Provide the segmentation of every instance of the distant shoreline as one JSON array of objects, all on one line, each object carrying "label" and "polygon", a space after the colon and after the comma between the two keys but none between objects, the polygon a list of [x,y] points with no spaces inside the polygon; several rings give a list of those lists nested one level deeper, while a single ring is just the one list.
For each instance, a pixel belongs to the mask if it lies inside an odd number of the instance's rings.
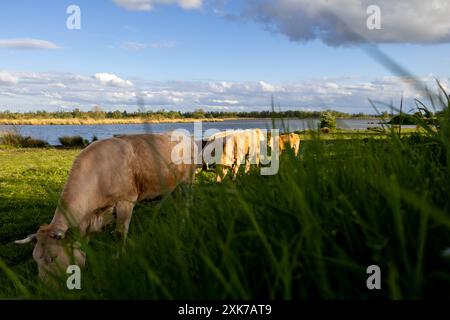
[{"label": "distant shoreline", "polygon": [[[221,122],[243,120],[241,121],[250,120],[271,120],[271,118],[254,118],[234,117],[232,118],[203,118],[199,119],[195,118],[160,119],[159,120],[153,119],[132,118],[130,119],[98,119],[88,118],[84,119],[80,118],[74,119],[55,118],[51,119],[0,119],[0,125],[32,125],[36,126],[51,125],[111,125],[134,124],[151,124],[174,123],[192,123],[197,121],[208,122]],[[377,118],[372,118],[336,118],[339,120],[381,120]],[[276,118],[276,120],[280,119],[285,120],[313,120],[313,118],[297,119],[299,118]]]},{"label": "distant shoreline", "polygon": [[165,119],[155,120],[157,119],[148,120],[140,118],[122,119],[95,119],[91,118],[83,119],[60,119],[54,118],[56,119],[0,119],[0,125],[37,125],[35,126],[44,125],[111,125],[118,124],[116,125],[127,124],[150,124],[173,123],[192,123],[196,121],[209,122],[222,122],[226,121],[239,120],[243,118],[234,118],[212,119],[205,118],[205,119],[188,118],[170,119]]}]

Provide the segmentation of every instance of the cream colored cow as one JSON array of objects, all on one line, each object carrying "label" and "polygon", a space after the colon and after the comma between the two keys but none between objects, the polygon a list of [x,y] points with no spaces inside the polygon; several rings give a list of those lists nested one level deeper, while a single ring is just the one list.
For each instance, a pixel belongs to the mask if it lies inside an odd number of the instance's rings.
[{"label": "cream colored cow", "polygon": [[[281,153],[286,150],[286,147],[288,147],[294,151],[295,156],[297,156],[299,152],[300,144],[300,137],[298,134],[292,133],[288,133],[290,134],[284,134],[279,136],[279,149],[280,153]],[[269,140],[269,145],[272,149],[273,143],[273,138],[272,136]]]},{"label": "cream colored cow", "polygon": [[[59,202],[51,223],[40,227],[37,233],[15,243],[22,244],[37,240],[33,253],[34,259],[38,265],[40,277],[45,279],[49,272],[54,272],[58,267],[65,268],[70,264],[77,263],[81,268],[85,262],[84,253],[70,239],[66,239],[67,232],[71,229],[78,229],[83,237],[87,238],[89,233],[100,231],[104,225],[111,221],[112,213],[115,211],[117,232],[126,238],[135,203],[145,199],[152,199],[170,192],[181,183],[191,183],[193,179],[196,165],[192,164],[173,164],[171,157],[172,148],[178,143],[171,141],[171,133],[122,136],[95,142],[82,151],[73,164],[70,174],[60,197]],[[73,252],[73,257],[69,254],[68,249]]]},{"label": "cream colored cow", "polygon": [[245,173],[249,173],[252,164],[259,165],[260,159],[260,142],[262,139],[262,134],[260,129],[255,129],[251,130],[235,130],[228,132],[220,132],[207,139],[206,147],[214,143],[216,147],[220,147],[223,151],[215,165],[217,174],[216,181],[221,182],[228,173],[230,169],[232,170],[233,180],[235,180],[240,167],[245,163]]}]

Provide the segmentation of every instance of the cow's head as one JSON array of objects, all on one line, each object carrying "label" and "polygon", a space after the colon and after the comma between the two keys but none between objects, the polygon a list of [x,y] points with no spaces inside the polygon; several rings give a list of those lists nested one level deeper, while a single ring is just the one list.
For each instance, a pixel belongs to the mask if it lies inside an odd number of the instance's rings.
[{"label": "cow's head", "polygon": [[31,235],[24,239],[15,241],[16,244],[25,244],[37,240],[33,253],[33,257],[38,266],[39,273],[39,277],[44,280],[47,280],[49,274],[55,274],[60,270],[65,271],[69,265],[77,264],[80,267],[84,267],[85,261],[85,255],[78,243],[66,239],[65,232],[57,229],[55,229],[48,225],[41,226],[36,234]]}]

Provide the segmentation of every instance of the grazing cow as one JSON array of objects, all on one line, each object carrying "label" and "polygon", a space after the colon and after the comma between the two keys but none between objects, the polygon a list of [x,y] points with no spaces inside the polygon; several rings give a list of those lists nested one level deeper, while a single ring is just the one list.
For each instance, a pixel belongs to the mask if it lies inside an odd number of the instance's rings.
[{"label": "grazing cow", "polygon": [[[234,174],[235,169],[236,165],[236,132],[220,132],[215,134],[208,138],[206,148],[210,146],[214,145],[215,149],[213,154],[216,158],[215,164],[216,180],[217,182],[221,182],[227,174],[229,169],[232,169]],[[221,152],[220,157],[217,156],[216,152]],[[233,174],[233,179],[236,177]]]},{"label": "grazing cow", "polygon": [[[298,134],[293,133],[289,133],[289,134],[280,135],[279,138],[279,149],[280,153],[284,151],[284,149],[285,151],[287,146],[294,151],[295,156],[297,156],[299,152],[300,144],[300,138]],[[270,138],[269,142],[269,146],[273,146],[273,138]]]},{"label": "grazing cow", "polygon": [[250,170],[250,156],[256,156],[255,151],[256,140],[255,139],[255,130],[241,130],[234,133],[234,164],[232,170],[233,176],[233,180],[235,180],[240,167],[245,163],[245,173],[248,173]]},{"label": "grazing cow", "polygon": [[255,129],[253,130],[242,130],[227,132],[220,132],[209,137],[204,145],[205,148],[214,145],[216,153],[218,147],[222,152],[220,158],[216,159],[215,169],[217,176],[216,181],[221,182],[227,174],[229,169],[232,169],[233,180],[235,180],[240,167],[245,161],[245,173],[249,173],[250,169],[251,163],[259,164],[260,156],[260,142],[262,134],[260,129]]},{"label": "grazing cow", "polygon": [[258,167],[260,163],[260,156],[261,150],[260,143],[264,138],[260,129],[255,129],[251,130],[246,130],[242,132],[238,135],[238,141],[237,145],[241,145],[241,153],[238,152],[237,157],[237,164],[238,168],[242,163],[245,159],[245,173],[249,173],[251,164],[256,164]]},{"label": "grazing cow", "polygon": [[[89,233],[101,231],[104,226],[112,221],[114,213],[116,221],[116,230],[125,240],[127,234],[135,203],[145,199],[152,199],[173,191],[178,184],[192,182],[196,168],[195,164],[174,164],[171,158],[172,149],[179,142],[171,141],[171,133],[121,136],[95,142],[82,151],[73,164],[69,177],[61,194],[58,205],[51,223],[40,227],[37,233],[15,243],[22,244],[37,240],[33,253],[33,258],[37,262],[39,270],[39,276],[44,279],[59,267],[65,270],[72,260],[81,267],[85,264],[85,254],[71,240],[67,230],[72,229],[78,229],[81,236],[88,238]],[[73,256],[69,256],[68,247],[72,249]]]}]

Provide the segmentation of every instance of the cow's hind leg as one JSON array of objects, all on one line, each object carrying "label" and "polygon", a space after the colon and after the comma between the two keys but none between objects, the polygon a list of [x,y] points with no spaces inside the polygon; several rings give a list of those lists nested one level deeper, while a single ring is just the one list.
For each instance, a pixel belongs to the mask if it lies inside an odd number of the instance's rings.
[{"label": "cow's hind leg", "polygon": [[116,204],[116,231],[122,238],[125,243],[125,239],[126,240],[131,219],[134,206],[134,202],[125,201],[121,201]]}]

